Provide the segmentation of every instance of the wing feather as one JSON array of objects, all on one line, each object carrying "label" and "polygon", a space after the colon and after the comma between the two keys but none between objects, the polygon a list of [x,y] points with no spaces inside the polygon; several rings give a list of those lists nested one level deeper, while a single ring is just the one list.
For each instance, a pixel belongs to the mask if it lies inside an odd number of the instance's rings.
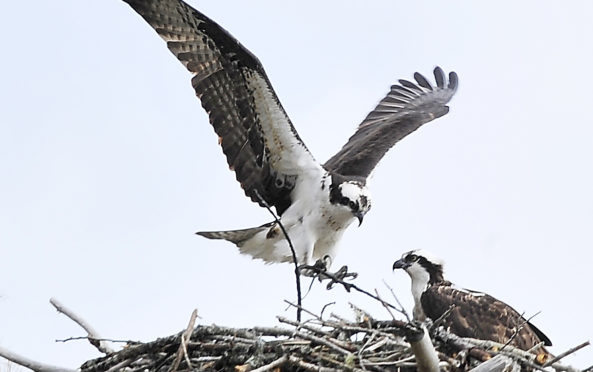
[{"label": "wing feather", "polygon": [[218,136],[229,167],[233,169],[247,196],[261,205],[258,194],[270,205],[275,206],[280,215],[291,203],[290,195],[299,174],[310,172],[321,172],[322,168],[315,160],[299,137],[278,99],[259,60],[218,24],[180,0],[124,0],[166,41],[169,49],[193,75],[192,84]]},{"label": "wing feather", "polygon": [[[461,337],[468,337],[486,340],[490,340],[504,344],[512,338],[511,345],[527,351],[543,341],[545,345],[550,346],[551,342],[540,330],[532,326],[524,317],[511,307],[489,295],[481,293],[458,289],[449,285],[432,285],[421,296],[422,307],[427,317],[437,319],[448,310],[451,305],[456,305],[448,317],[443,321],[443,325],[453,333]],[[517,335],[513,336],[519,328]]]},{"label": "wing feather", "polygon": [[433,88],[429,81],[422,75],[419,73],[417,71],[414,75],[415,80],[417,81],[419,85],[431,91],[433,91]]},{"label": "wing feather", "polygon": [[440,67],[435,67],[434,72],[437,87],[433,87],[426,78],[418,73],[413,74],[417,84],[403,79],[399,80],[399,85],[393,85],[389,93],[362,122],[343,148],[325,163],[324,167],[331,171],[345,175],[352,176],[367,177],[372,171],[388,150],[400,140],[424,124],[446,114],[449,109],[446,105],[455,94],[458,84],[457,74],[452,71],[449,75],[449,81],[447,87],[445,74]]}]

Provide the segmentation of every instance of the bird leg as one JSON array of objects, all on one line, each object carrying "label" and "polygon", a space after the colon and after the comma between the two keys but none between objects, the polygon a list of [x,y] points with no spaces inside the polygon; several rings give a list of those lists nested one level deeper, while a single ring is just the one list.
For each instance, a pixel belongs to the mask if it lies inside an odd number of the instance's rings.
[{"label": "bird leg", "polygon": [[318,259],[313,265],[309,265],[305,264],[299,266],[300,273],[304,276],[311,277],[319,277],[320,273],[325,273],[331,263],[331,259],[327,255],[322,259]]},{"label": "bird leg", "polygon": [[334,284],[342,284],[348,293],[353,285],[346,282],[347,279],[354,279],[359,275],[355,272],[348,272],[348,267],[344,264],[340,269],[333,273],[328,271],[329,264],[331,264],[331,257],[326,255],[323,259],[317,260],[314,265],[301,265],[299,268],[302,274],[302,275],[316,278],[321,282],[324,280],[330,280],[326,287],[328,290],[332,289]]}]

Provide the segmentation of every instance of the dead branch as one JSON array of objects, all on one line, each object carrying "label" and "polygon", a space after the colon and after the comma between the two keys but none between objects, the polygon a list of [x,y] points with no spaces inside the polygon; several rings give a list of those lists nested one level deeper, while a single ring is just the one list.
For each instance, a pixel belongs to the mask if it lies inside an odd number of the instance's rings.
[{"label": "dead branch", "polygon": [[89,342],[94,346],[101,352],[105,354],[109,354],[114,351],[99,335],[85,320],[63,305],[55,298],[51,298],[50,302],[55,308],[59,312],[63,314],[72,320],[83,328],[87,333]]},{"label": "dead branch", "polygon": [[410,344],[415,357],[419,372],[439,372],[439,359],[433,345],[427,330],[420,322],[411,322],[410,325],[406,331],[406,339]]},{"label": "dead branch", "polygon": [[384,285],[389,289],[392,295],[400,308],[400,309],[396,311],[400,312],[405,317],[408,322],[410,322],[412,320],[407,312],[404,307],[399,300],[392,287],[384,280],[383,281]]},{"label": "dead branch", "polygon": [[279,218],[271,208],[269,204],[267,203],[256,189],[254,191],[260,202],[269,212],[273,217],[276,223],[277,223],[286,239],[290,248],[295,269],[294,268],[296,282],[297,296],[297,321],[300,323],[301,319],[302,299],[300,277],[300,270],[295,250],[291,240],[285,228]]},{"label": "dead branch", "polygon": [[[503,346],[501,350],[510,345],[512,341],[516,338],[522,329],[535,317],[541,313],[541,311],[539,311],[527,319],[523,318],[523,320],[521,323],[515,330],[511,336]],[[523,316],[525,314],[522,314],[522,318]]]},{"label": "dead branch", "polygon": [[[142,343],[140,341],[128,340],[121,340],[106,338],[93,338],[93,340],[100,341],[104,341],[112,343],[136,344]],[[65,343],[66,342],[78,340],[89,340],[89,336],[77,336],[73,337],[70,337],[62,339],[56,339],[55,342]]]},{"label": "dead branch", "polygon": [[256,369],[255,369],[250,372],[263,372],[271,370],[276,368],[280,366],[288,361],[288,355],[283,355],[283,356],[266,365]]},{"label": "dead branch", "polygon": [[178,350],[177,355],[171,368],[170,372],[176,372],[180,364],[182,357],[185,357],[188,368],[192,369],[191,363],[187,355],[187,347],[186,345],[189,339],[194,328],[196,317],[197,319],[197,309],[194,309],[190,317],[190,320],[186,329],[181,336],[180,346]]},{"label": "dead branch", "polygon": [[586,341],[560,354],[554,358],[544,364],[543,367],[551,366],[552,365],[567,356],[585,347],[590,345],[590,341]]},{"label": "dead branch", "polygon": [[13,352],[0,346],[0,356],[14,363],[19,365],[30,369],[36,372],[76,372],[75,370],[59,367],[53,366],[39,362],[35,361],[20,355]]},{"label": "dead branch", "polygon": [[470,372],[501,372],[505,371],[512,372],[520,372],[520,366],[512,358],[499,354],[493,358],[479,365],[471,370]]}]

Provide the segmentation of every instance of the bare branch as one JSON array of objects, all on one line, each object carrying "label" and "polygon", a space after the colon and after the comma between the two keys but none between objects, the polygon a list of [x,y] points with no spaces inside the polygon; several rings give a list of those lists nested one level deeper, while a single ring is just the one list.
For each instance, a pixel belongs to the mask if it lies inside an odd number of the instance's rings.
[{"label": "bare branch", "polygon": [[342,369],[329,368],[325,367],[320,367],[320,366],[305,362],[302,360],[294,356],[289,356],[289,361],[296,366],[308,371],[317,372],[342,372]]},{"label": "bare branch", "polygon": [[519,371],[520,367],[514,362],[512,358],[499,354],[493,358],[486,361],[474,368],[469,372],[491,372],[514,371]]},{"label": "bare branch", "polygon": [[[510,345],[513,340],[517,337],[520,332],[528,322],[532,320],[533,318],[541,313],[541,311],[539,311],[527,319],[523,319],[522,323],[517,327],[507,342],[505,343],[501,349],[502,350],[506,347]],[[523,313],[521,316],[523,317]]]},{"label": "bare branch", "polygon": [[256,195],[261,203],[270,213],[273,217],[275,221],[281,229],[288,243],[292,255],[293,261],[295,268],[294,272],[295,272],[297,295],[297,321],[300,323],[301,319],[302,299],[300,277],[300,270],[295,250],[291,240],[285,228],[282,223],[278,217],[267,202],[262,197],[257,190],[254,190]]},{"label": "bare branch", "polygon": [[438,328],[442,323],[450,314],[455,308],[455,304],[453,304],[449,306],[449,307],[441,316],[434,321],[430,328],[431,333],[433,330]]},{"label": "bare branch", "polygon": [[283,355],[283,356],[268,364],[256,369],[255,369],[250,372],[263,372],[271,370],[276,368],[287,362],[288,358],[288,355]]},{"label": "bare branch", "polygon": [[399,300],[397,296],[391,286],[384,280],[383,281],[384,285],[389,289],[392,295],[400,308],[398,311],[399,312],[404,315],[407,321],[410,322],[411,322],[412,319],[409,316],[404,307]]},{"label": "bare branch", "polygon": [[406,339],[410,344],[415,357],[419,372],[439,372],[439,360],[427,330],[421,323],[411,321],[410,326],[406,332]]},{"label": "bare branch", "polygon": [[[101,341],[106,341],[111,343],[115,343],[136,344],[140,344],[141,342],[140,341],[128,340],[121,340],[106,338],[92,338],[92,340]],[[74,337],[70,337],[63,339],[56,339],[55,342],[59,342],[63,343],[71,341],[82,340],[88,340],[91,338],[88,336],[78,336]]]},{"label": "bare branch", "polygon": [[174,362],[169,372],[176,372],[181,362],[182,357],[185,357],[186,362],[190,370],[193,369],[190,361],[188,356],[186,344],[191,336],[195,323],[197,316],[197,309],[194,309],[192,313],[187,327],[185,331],[181,336],[181,340],[179,348]]},{"label": "bare branch", "polygon": [[14,363],[19,365],[30,369],[36,372],[76,372],[76,370],[53,366],[32,360],[23,356],[22,356],[0,346],[0,356]]},{"label": "bare branch", "polygon": [[563,358],[585,347],[590,345],[590,341],[586,341],[581,344],[574,347],[560,354],[554,358],[544,364],[543,367],[551,366],[552,365]]},{"label": "bare branch", "polygon": [[[321,320],[321,318],[319,316],[312,312],[306,309],[299,305],[293,303],[287,300],[285,300],[283,301],[289,305],[301,310],[301,311],[306,313],[310,315],[319,320]],[[300,323],[300,320],[296,320],[299,321]]]},{"label": "bare branch", "polygon": [[[320,281],[329,279],[331,281],[327,286],[330,290],[335,283],[342,285],[347,292],[353,289],[370,297],[397,311],[400,311],[400,309],[393,305],[383,300],[369,292],[359,287],[355,284],[344,280],[346,278],[353,277],[355,278],[357,274],[355,273],[348,272],[348,266],[344,266],[335,273],[331,273],[326,271],[321,271],[317,272]],[[315,266],[309,266],[308,269],[316,269]]]},{"label": "bare branch", "polygon": [[377,289],[375,289],[375,293],[378,299],[379,297],[381,304],[386,310],[389,313],[393,320],[396,320],[395,316],[393,314],[390,309],[386,304],[380,297],[379,293],[378,293]]},{"label": "bare branch", "polygon": [[55,298],[51,298],[50,303],[55,307],[57,311],[65,315],[72,320],[82,327],[87,333],[89,342],[94,346],[101,352],[105,354],[113,353],[114,350],[109,346],[107,342],[103,341],[99,335],[86,321],[69,309],[64,306]]},{"label": "bare branch", "polygon": [[118,364],[115,365],[107,370],[106,372],[114,372],[121,371],[121,369],[126,367],[132,363],[133,361],[133,359],[127,359]]}]

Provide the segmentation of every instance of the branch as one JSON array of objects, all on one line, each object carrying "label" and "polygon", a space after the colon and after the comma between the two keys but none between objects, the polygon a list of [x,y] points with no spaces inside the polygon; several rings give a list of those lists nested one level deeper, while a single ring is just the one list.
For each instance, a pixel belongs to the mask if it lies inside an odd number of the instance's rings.
[{"label": "branch", "polygon": [[339,372],[342,370],[331,368],[323,367],[309,363],[306,362],[302,360],[301,359],[291,355],[288,359],[291,363],[302,369],[307,371],[318,372]]},{"label": "branch", "polygon": [[390,315],[394,321],[395,320],[396,320],[395,316],[393,314],[390,309],[386,304],[385,306],[385,301],[384,301],[381,299],[380,298],[379,293],[376,288],[375,291],[376,297],[380,299],[382,305]]},{"label": "branch", "polygon": [[408,329],[406,329],[406,339],[410,344],[415,357],[419,372],[439,372],[439,360],[426,328],[421,323],[413,321],[409,325]]},{"label": "branch", "polygon": [[389,289],[392,295],[400,308],[401,309],[397,311],[403,314],[408,322],[411,322],[412,319],[411,319],[403,306],[399,300],[391,286],[389,286],[387,282],[383,279],[383,282],[385,286]]},{"label": "branch", "polygon": [[[514,339],[518,336],[519,332],[523,329],[525,325],[529,323],[533,318],[541,313],[541,311],[539,311],[527,319],[523,318],[523,322],[517,327],[511,336],[508,340],[503,346],[500,351],[502,351],[505,347],[509,346]],[[521,316],[523,317],[523,313]]]},{"label": "branch", "polygon": [[301,320],[302,298],[300,279],[300,270],[297,259],[295,250],[291,240],[285,228],[282,223],[278,217],[271,208],[269,204],[262,197],[257,190],[254,190],[256,195],[261,203],[270,213],[273,217],[276,223],[278,224],[286,239],[290,248],[295,268],[295,272],[297,295],[297,321],[300,322]]},{"label": "branch", "polygon": [[565,357],[591,344],[587,341],[562,353],[557,356],[544,364],[543,367],[551,366],[552,365],[556,362]]},{"label": "branch", "polygon": [[36,372],[76,372],[76,370],[53,366],[41,363],[27,358],[18,354],[11,352],[11,351],[0,346],[0,356],[14,363],[19,365],[30,369]]},{"label": "branch", "polygon": [[447,310],[438,318],[436,319],[430,327],[430,331],[432,332],[439,327],[450,314],[455,308],[456,306],[455,304],[451,304]]},{"label": "branch", "polygon": [[[283,355],[283,356],[268,364],[253,370],[250,372],[263,372],[271,370],[281,366],[283,364],[287,361],[288,361],[288,355]],[[280,368],[277,369],[280,370]]]},{"label": "branch", "polygon": [[348,267],[344,266],[335,273],[332,273],[327,271],[321,270],[314,265],[312,266],[308,266],[305,268],[313,270],[317,270],[318,279],[321,281],[326,280],[330,280],[327,286],[327,290],[331,289],[334,284],[341,284],[348,293],[352,289],[353,289],[370,297],[378,301],[385,306],[395,310],[402,313],[402,310],[395,306],[383,300],[379,297],[359,287],[353,283],[347,282],[343,279],[348,278],[356,278],[357,273],[352,272],[348,272]]},{"label": "branch", "polygon": [[109,354],[115,352],[109,346],[89,324],[83,319],[69,309],[62,305],[59,301],[54,298],[50,298],[50,303],[55,307],[57,311],[65,315],[82,327],[87,333],[89,342],[94,346],[101,352],[105,354]]},{"label": "branch", "polygon": [[474,368],[469,371],[472,372],[498,372],[510,370],[514,370],[509,368],[511,366],[515,363],[512,358],[500,354],[493,357],[493,358],[481,363]]},{"label": "branch", "polygon": [[[100,341],[104,341],[112,343],[123,343],[131,345],[141,344],[143,342],[131,340],[119,340],[107,338],[92,338],[92,340]],[[56,339],[55,342],[59,342],[64,343],[71,341],[80,340],[89,340],[89,343],[91,338],[88,336],[76,336],[74,337],[70,337],[63,339]]]},{"label": "branch", "polygon": [[181,362],[182,357],[185,357],[186,362],[189,369],[193,369],[191,363],[187,354],[187,349],[186,345],[190,338],[195,325],[195,321],[197,317],[197,309],[194,309],[191,315],[190,320],[186,329],[181,336],[181,340],[175,360],[170,370],[172,372],[176,372]]}]

